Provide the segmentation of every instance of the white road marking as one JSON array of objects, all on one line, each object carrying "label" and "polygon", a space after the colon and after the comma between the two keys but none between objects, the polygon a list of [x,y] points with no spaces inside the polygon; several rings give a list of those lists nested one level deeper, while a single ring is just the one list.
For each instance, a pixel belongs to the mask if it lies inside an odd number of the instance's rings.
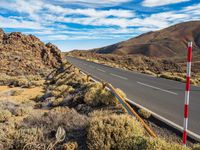
[{"label": "white road marking", "polygon": [[142,85],[145,86],[155,89],[165,92],[176,95],[179,95],[177,93],[167,90],[159,88],[159,87],[152,86],[141,82],[137,82],[137,83]]},{"label": "white road marking", "polygon": [[[139,108],[141,108],[149,112],[156,118],[160,120],[173,127],[182,132],[183,131],[183,127],[173,122],[168,119],[167,119],[164,117],[163,117],[160,115],[150,110],[145,107],[144,107],[141,105],[135,102],[134,101],[127,98],[126,97],[126,101],[127,101],[132,104],[138,107]],[[195,139],[199,141],[200,141],[200,135],[197,134],[189,130],[187,130],[188,134]]]},{"label": "white road marking", "polygon": [[120,78],[126,80],[128,80],[128,78],[124,77],[114,74],[110,73],[110,75]]},{"label": "white road marking", "polygon": [[101,69],[97,69],[99,68],[96,69],[102,72],[107,72]]},{"label": "white road marking", "polygon": [[[126,101],[127,101],[132,104],[138,107],[148,111],[156,118],[160,120],[173,127],[182,132],[183,131],[183,127],[169,120],[164,117],[163,117],[160,115],[152,111],[151,111],[145,107],[144,107],[141,105],[127,98],[126,97]],[[195,139],[199,141],[200,141],[200,135],[197,134],[189,130],[188,131],[188,135],[189,135]],[[94,82],[100,82],[96,80],[97,79],[91,78]],[[86,72],[88,75],[88,72],[86,71],[82,72],[83,71],[80,71],[84,74],[86,74],[83,72]],[[96,78],[103,81],[102,79],[95,77]],[[106,89],[110,90],[107,86]]]}]

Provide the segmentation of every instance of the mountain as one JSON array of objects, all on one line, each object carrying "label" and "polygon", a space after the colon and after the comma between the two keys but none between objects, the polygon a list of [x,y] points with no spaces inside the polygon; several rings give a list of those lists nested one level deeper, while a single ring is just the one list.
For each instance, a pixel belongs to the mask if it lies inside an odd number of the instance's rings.
[{"label": "mountain", "polygon": [[61,52],[57,47],[50,43],[45,44],[36,37],[32,35],[25,35],[19,32],[14,32],[7,34],[1,29],[0,30],[0,73],[4,73],[9,75],[13,75],[34,74],[40,74],[49,69],[51,69],[59,66],[62,62],[62,56]]},{"label": "mountain", "polygon": [[157,57],[162,58],[169,57],[182,56],[186,54],[187,46],[187,42],[192,40],[193,44],[194,53],[196,53],[200,54],[200,21],[189,21],[191,22],[186,22],[178,24],[172,26],[158,31],[146,33],[134,38],[119,43],[104,47],[93,50],[93,52],[105,54],[111,53],[118,54],[125,54],[123,55],[132,54],[139,54],[144,55],[150,57]]}]

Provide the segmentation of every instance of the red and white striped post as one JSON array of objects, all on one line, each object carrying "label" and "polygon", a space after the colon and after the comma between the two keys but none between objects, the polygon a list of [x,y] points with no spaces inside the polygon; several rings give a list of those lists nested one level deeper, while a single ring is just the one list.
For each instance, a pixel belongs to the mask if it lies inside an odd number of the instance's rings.
[{"label": "red and white striped post", "polygon": [[188,45],[188,50],[187,63],[187,67],[186,82],[185,100],[184,111],[184,118],[183,131],[183,135],[182,140],[184,145],[186,145],[187,137],[188,120],[188,109],[189,101],[190,87],[190,83],[191,69],[192,53],[192,42],[189,42]]}]

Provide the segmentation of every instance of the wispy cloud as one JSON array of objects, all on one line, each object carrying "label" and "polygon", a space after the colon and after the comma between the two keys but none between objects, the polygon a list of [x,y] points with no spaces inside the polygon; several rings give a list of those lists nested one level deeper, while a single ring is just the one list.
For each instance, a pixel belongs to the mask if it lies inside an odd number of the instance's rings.
[{"label": "wispy cloud", "polygon": [[142,3],[143,6],[149,7],[162,6],[166,5],[179,3],[184,2],[191,1],[189,0],[144,0]]},{"label": "wispy cloud", "polygon": [[82,6],[96,7],[100,7],[104,6],[102,7],[108,7],[109,5],[109,7],[118,5],[124,3],[132,1],[130,0],[57,0],[60,2],[71,4],[81,5]]}]

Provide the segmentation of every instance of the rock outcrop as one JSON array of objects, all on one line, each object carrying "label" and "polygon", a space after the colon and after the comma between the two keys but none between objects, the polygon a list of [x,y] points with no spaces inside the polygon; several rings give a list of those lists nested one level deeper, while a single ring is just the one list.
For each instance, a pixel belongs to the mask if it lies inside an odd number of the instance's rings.
[{"label": "rock outcrop", "polygon": [[36,37],[32,35],[25,35],[19,32],[15,32],[7,34],[1,29],[0,30],[0,73],[4,73],[10,75],[38,74],[42,74],[48,70],[51,69],[55,68],[60,66],[62,62],[62,56],[61,52],[57,47],[50,43],[46,44],[45,44]]}]

